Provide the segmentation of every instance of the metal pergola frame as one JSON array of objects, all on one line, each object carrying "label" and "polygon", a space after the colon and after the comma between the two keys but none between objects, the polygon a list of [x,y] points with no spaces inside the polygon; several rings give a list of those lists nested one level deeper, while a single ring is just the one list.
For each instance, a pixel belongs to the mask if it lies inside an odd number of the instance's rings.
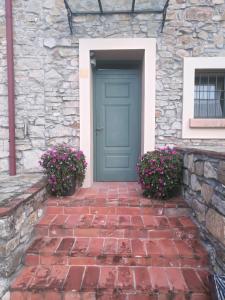
[{"label": "metal pergola frame", "polygon": [[167,11],[169,4],[169,0],[166,0],[166,2],[163,8],[164,9],[158,10],[149,9],[141,10],[135,10],[135,1],[137,0],[132,0],[132,3],[131,10],[106,11],[103,10],[103,6],[102,5],[101,0],[95,0],[98,1],[99,11],[85,11],[73,12],[70,7],[67,0],[64,0],[65,6],[67,11],[68,19],[69,26],[71,35],[73,34],[73,26],[72,22],[73,16],[90,15],[108,15],[127,14],[131,15],[138,14],[162,14],[161,34],[162,33],[164,28],[166,19]]}]

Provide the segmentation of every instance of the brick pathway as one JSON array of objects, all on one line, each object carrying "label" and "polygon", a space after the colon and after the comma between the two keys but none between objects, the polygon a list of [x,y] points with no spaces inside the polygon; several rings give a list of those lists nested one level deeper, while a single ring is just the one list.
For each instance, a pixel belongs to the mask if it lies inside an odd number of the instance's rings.
[{"label": "brick pathway", "polygon": [[183,300],[187,299],[200,300],[209,300],[207,279],[208,271],[208,257],[206,252],[199,241],[197,228],[187,216],[189,211],[184,202],[179,198],[166,202],[153,201],[142,197],[137,183],[96,183],[92,188],[80,190],[75,196],[60,199],[49,198],[47,202],[46,213],[36,228],[36,239],[28,250],[24,260],[25,266],[11,285],[11,300],[36,300],[40,299],[57,300],[92,300],[96,299],[103,300],[115,299],[120,300],[173,300]]}]

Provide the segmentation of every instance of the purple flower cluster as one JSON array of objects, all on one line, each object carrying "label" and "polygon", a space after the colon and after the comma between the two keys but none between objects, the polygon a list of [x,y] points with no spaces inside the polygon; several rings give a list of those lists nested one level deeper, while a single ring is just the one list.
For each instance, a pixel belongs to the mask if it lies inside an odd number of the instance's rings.
[{"label": "purple flower cluster", "polygon": [[59,144],[52,147],[45,152],[41,157],[40,164],[43,168],[48,180],[48,189],[57,195],[61,195],[65,191],[69,190],[72,184],[72,178],[76,177],[76,180],[81,184],[83,182],[87,165],[83,152],[75,149],[66,144]]},{"label": "purple flower cluster", "polygon": [[137,165],[137,170],[139,177],[139,182],[141,185],[145,196],[155,198],[162,199],[166,199],[171,197],[175,195],[179,191],[181,183],[182,173],[182,161],[180,155],[173,149],[169,147],[163,147],[152,152],[148,152],[142,156]]}]

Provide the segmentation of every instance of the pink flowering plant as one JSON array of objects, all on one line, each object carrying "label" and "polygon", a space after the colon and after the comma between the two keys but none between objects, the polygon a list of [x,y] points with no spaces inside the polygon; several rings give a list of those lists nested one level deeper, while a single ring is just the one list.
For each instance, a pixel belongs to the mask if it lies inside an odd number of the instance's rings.
[{"label": "pink flowering plant", "polygon": [[83,182],[87,165],[83,152],[75,149],[66,144],[59,144],[52,147],[45,152],[41,157],[40,164],[43,168],[44,172],[47,176],[48,183],[47,186],[49,191],[54,194],[58,196],[64,195],[68,191],[70,190],[75,180],[77,184],[81,185]]},{"label": "pink flowering plant", "polygon": [[182,172],[182,161],[180,155],[173,149],[169,147],[165,147],[159,149],[152,152],[148,152],[142,156],[137,165],[137,169],[140,183],[144,192],[143,193],[145,196],[158,199],[167,199],[174,196],[179,193],[181,184]]}]

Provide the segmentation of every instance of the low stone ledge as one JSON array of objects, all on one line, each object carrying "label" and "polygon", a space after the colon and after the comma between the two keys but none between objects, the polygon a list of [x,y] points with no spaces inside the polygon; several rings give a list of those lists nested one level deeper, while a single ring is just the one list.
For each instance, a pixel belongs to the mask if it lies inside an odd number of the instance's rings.
[{"label": "low stone ledge", "polygon": [[221,159],[225,159],[225,150],[224,148],[213,146],[215,147],[200,147],[196,148],[190,147],[176,147],[176,150],[180,152],[180,153],[187,154],[194,154],[198,155],[198,154],[202,156],[202,155],[209,156],[212,158]]},{"label": "low stone ledge", "polygon": [[184,198],[191,208],[194,216],[200,229],[202,236],[209,248],[211,255],[211,261],[215,271],[221,273],[225,274],[225,194],[225,152],[219,151],[219,149],[213,150],[207,149],[185,148],[176,148],[183,155],[183,194]]},{"label": "low stone ledge", "polygon": [[[23,255],[32,240],[34,227],[43,214],[42,203],[47,199],[46,180],[42,176],[29,174],[25,179],[24,175],[16,176],[16,178],[0,179],[0,195],[2,190],[7,190],[10,192],[2,194],[0,205],[0,229],[1,233],[0,240],[0,299],[7,290],[14,273],[19,269],[21,264]],[[20,185],[20,177],[22,182]],[[8,181],[8,188],[7,185],[7,179]]]},{"label": "low stone ledge", "polygon": [[0,218],[9,215],[11,215],[15,209],[16,210],[22,203],[23,205],[28,202],[38,193],[45,187],[45,179],[41,179],[37,184],[35,184],[31,187],[24,191],[20,194],[15,196],[13,196],[0,203]]}]

